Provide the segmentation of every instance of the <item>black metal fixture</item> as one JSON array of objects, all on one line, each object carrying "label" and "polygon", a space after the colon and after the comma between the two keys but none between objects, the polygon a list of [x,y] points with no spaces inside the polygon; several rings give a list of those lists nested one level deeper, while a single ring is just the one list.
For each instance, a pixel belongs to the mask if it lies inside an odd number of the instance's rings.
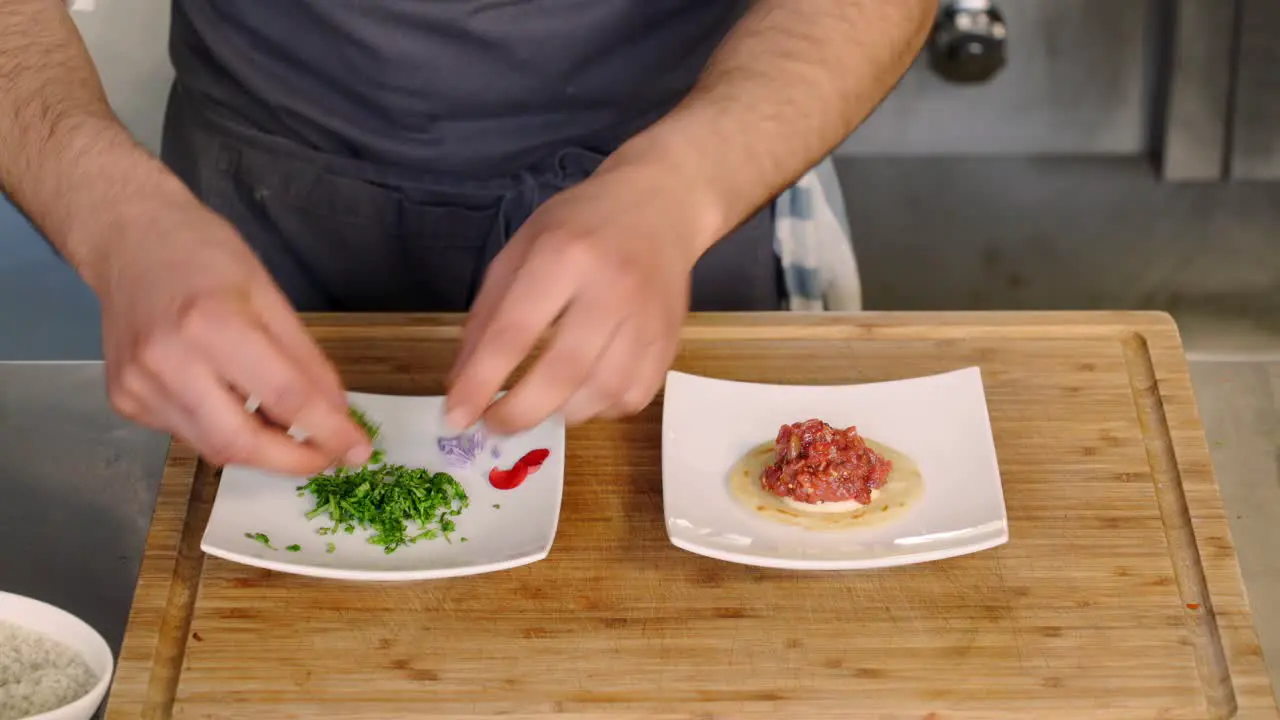
[{"label": "black metal fixture", "polygon": [[969,84],[987,82],[1006,65],[1007,26],[1003,15],[992,0],[944,0],[934,27],[928,48],[930,62],[935,72],[950,82]]}]

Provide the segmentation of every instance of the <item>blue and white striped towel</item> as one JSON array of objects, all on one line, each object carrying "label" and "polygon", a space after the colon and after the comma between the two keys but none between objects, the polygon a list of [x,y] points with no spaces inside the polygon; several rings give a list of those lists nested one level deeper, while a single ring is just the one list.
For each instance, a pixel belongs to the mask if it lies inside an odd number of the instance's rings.
[{"label": "blue and white striped towel", "polygon": [[829,157],[804,176],[775,201],[775,250],[781,264],[788,297],[786,310],[800,312],[827,311],[862,311],[862,291],[840,184]]}]

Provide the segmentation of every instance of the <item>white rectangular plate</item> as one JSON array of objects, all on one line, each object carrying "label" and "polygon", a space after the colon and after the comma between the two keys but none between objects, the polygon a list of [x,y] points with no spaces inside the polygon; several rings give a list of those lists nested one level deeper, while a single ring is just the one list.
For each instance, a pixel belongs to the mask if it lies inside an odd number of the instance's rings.
[{"label": "white rectangular plate", "polygon": [[[201,546],[205,553],[235,562],[284,572],[328,578],[367,581],[403,581],[435,579],[499,571],[535,562],[548,556],[557,530],[564,479],[564,423],[557,417],[522,435],[492,440],[467,470],[449,466],[436,441],[444,433],[442,397],[412,397],[348,393],[349,401],[382,427],[378,445],[386,451],[385,462],[451,473],[469,494],[470,506],[454,519],[457,528],[449,541],[439,538],[404,546],[389,554],[366,540],[373,532],[359,529],[353,534],[318,535],[317,530],[330,525],[325,514],[309,522],[304,515],[313,507],[311,496],[299,497],[297,488],[307,482],[305,477],[287,477],[239,466],[226,466]],[[512,491],[496,490],[488,483],[488,471],[496,465],[506,469],[527,452],[542,447],[551,451],[543,466]],[[244,535],[260,532],[268,535],[275,551]],[[284,550],[293,543],[302,546],[296,553]],[[335,545],[334,553],[326,552],[330,541]]]},{"label": "white rectangular plate", "polygon": [[[672,543],[685,550],[725,561],[768,567],[807,570],[867,569],[932,561],[983,550],[1008,542],[1008,525],[1001,481],[980,370],[975,367],[933,376],[888,382],[841,386],[768,385],[712,379],[671,371],[666,380],[662,437],[663,500],[667,531]],[[830,531],[784,525],[745,507],[729,494],[728,477],[731,467],[753,447],[773,440],[782,424],[804,421],[815,417],[837,427],[856,426],[860,434],[904,453],[918,464],[923,480],[924,494],[890,522]]]}]

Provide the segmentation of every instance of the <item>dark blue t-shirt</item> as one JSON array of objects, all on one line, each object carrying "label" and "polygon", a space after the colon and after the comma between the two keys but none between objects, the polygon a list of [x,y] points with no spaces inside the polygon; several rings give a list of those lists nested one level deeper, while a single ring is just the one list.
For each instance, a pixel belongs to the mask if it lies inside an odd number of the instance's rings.
[{"label": "dark blue t-shirt", "polygon": [[749,0],[174,0],[171,55],[180,83],[259,129],[332,154],[463,177],[498,177],[516,172],[568,146],[606,153],[662,115],[688,93],[709,57],[745,9]]}]

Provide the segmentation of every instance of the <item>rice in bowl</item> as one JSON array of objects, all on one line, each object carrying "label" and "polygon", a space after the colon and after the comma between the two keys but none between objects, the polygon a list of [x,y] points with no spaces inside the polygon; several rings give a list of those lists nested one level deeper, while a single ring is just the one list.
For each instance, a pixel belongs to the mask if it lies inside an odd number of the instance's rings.
[{"label": "rice in bowl", "polygon": [[0,620],[0,720],[20,720],[65,706],[86,695],[94,688],[99,679],[82,656],[66,645],[45,634],[19,626],[11,622]]}]

